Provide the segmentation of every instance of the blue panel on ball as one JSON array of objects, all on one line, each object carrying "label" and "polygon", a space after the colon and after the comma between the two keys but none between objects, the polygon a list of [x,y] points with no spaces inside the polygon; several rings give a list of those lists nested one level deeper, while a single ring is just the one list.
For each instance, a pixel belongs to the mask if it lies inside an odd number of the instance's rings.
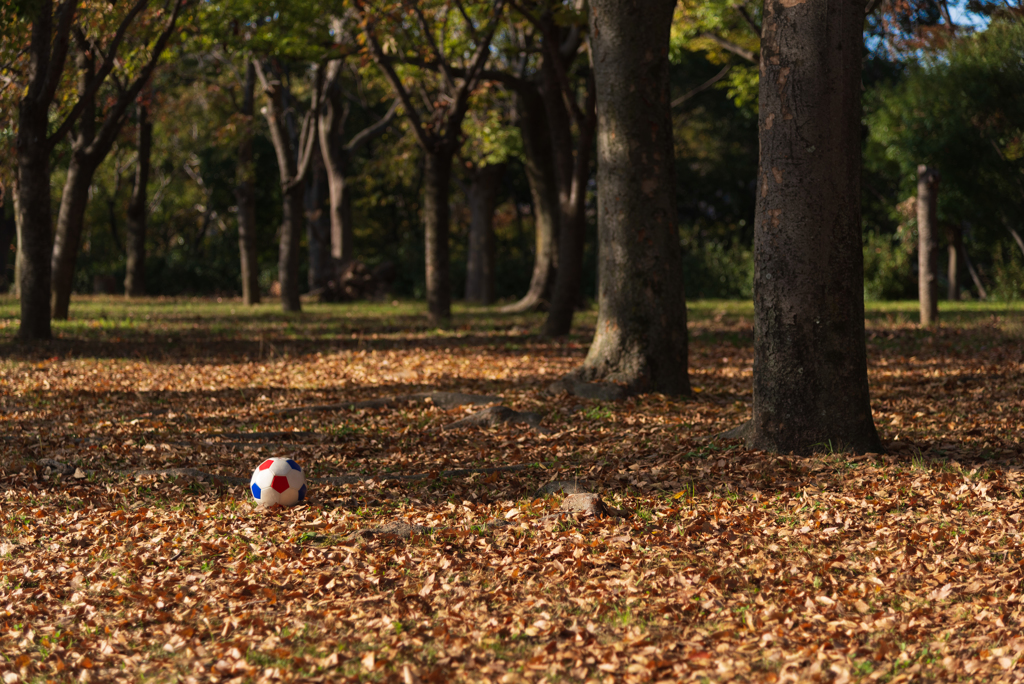
[{"label": "blue panel on ball", "polygon": [[287,459],[287,463],[295,470],[301,472],[301,467],[295,461],[291,459]]},{"label": "blue panel on ball", "polygon": [[261,489],[258,484],[252,482],[251,486],[251,490],[254,498],[258,500],[261,498]]},{"label": "blue panel on ball", "polygon": [[298,496],[298,501],[303,501],[306,493],[307,489],[305,484],[303,484],[299,491]]}]

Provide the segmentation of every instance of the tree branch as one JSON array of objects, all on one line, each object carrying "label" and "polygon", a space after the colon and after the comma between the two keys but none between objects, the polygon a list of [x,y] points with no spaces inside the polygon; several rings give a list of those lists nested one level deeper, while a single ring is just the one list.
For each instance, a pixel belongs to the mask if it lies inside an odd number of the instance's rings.
[{"label": "tree branch", "polygon": [[737,4],[733,4],[733,9],[738,12],[754,33],[760,38],[761,36],[761,26],[755,22],[748,12],[745,6]]},{"label": "tree branch", "polygon": [[365,128],[354,136],[345,147],[345,150],[350,153],[354,153],[359,147],[365,144],[370,140],[379,135],[388,127],[395,116],[400,102],[399,98],[395,98],[387,113],[377,122]]},{"label": "tree branch", "polygon": [[[70,33],[79,0],[65,0],[57,9],[57,25],[55,30],[56,42],[52,47],[53,51],[48,57],[45,77],[39,96],[40,100],[47,103],[52,101],[60,82],[70,44]],[[140,3],[146,0],[139,0]]]},{"label": "tree branch", "polygon": [[727,64],[720,72],[706,82],[682,95],[671,102],[671,107],[674,108],[682,104],[698,94],[708,89],[725,77],[731,69],[731,65]]},{"label": "tree branch", "polygon": [[716,34],[709,32],[703,32],[700,37],[711,40],[727,51],[731,52],[752,63],[757,64],[759,61],[757,56],[754,52],[740,46]]},{"label": "tree branch", "polygon": [[[121,22],[111,41],[104,59],[97,72],[90,87],[78,100],[65,118],[52,135],[47,138],[47,144],[51,150],[55,144],[65,136],[80,115],[89,100],[95,97],[96,92],[113,68],[119,47],[127,30],[136,17],[146,5],[148,0],[137,0],[131,9]],[[173,17],[175,21],[183,0],[178,0]]]},{"label": "tree branch", "polygon": [[362,0],[355,0],[355,6],[365,24],[363,31],[366,38],[371,55],[382,71],[404,107],[406,115],[412,124],[413,133],[422,147],[429,150],[433,145],[433,141],[424,128],[422,120],[417,110],[413,107],[410,95],[398,76],[391,61],[384,53],[374,33],[374,27],[366,13]]},{"label": "tree branch", "polygon": [[455,91],[454,78],[447,62],[434,39],[433,35],[428,25],[418,2],[413,2],[413,10],[421,29],[428,44],[437,61],[446,84],[451,91]]},{"label": "tree branch", "polygon": [[107,150],[120,129],[127,114],[128,108],[135,100],[149,81],[175,28],[177,19],[186,0],[176,0],[172,13],[154,45],[149,59],[136,78],[127,88],[123,88],[119,97],[113,108],[109,111],[95,140],[90,146],[89,153],[105,156]]}]

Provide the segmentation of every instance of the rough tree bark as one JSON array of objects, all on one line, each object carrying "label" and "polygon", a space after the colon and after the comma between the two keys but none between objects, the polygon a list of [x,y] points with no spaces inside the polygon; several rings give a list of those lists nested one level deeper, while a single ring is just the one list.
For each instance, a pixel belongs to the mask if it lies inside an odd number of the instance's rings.
[{"label": "rough tree bark", "polygon": [[137,127],[137,159],[135,180],[127,211],[127,219],[125,240],[126,256],[126,270],[124,285],[126,297],[138,297],[145,294],[145,251],[147,212],[147,189],[151,158],[153,125],[148,116],[148,106],[140,102],[137,108],[138,117]]},{"label": "rough tree bark", "polygon": [[441,322],[450,318],[451,292],[449,238],[450,232],[450,214],[449,199],[454,151],[450,146],[441,146],[441,150],[425,152],[423,217],[425,236],[425,275],[428,310],[433,321]]},{"label": "rough tree bark", "polygon": [[255,174],[253,144],[254,93],[256,80],[256,73],[253,62],[247,61],[240,113],[244,122],[239,142],[236,166],[236,185],[234,190],[238,209],[237,217],[243,303],[248,306],[260,303],[259,275],[256,238],[255,195]]},{"label": "rough tree bark", "polygon": [[937,204],[937,189],[939,178],[938,172],[924,165],[918,165],[917,198],[918,260],[918,271],[920,322],[921,326],[929,326],[938,322],[938,230],[936,210]]},{"label": "rough tree bark", "polygon": [[589,26],[597,104],[598,137],[597,154],[599,260],[599,312],[596,333],[583,367],[574,373],[584,380],[602,379],[623,383],[633,391],[689,395],[686,312],[682,274],[682,255],[675,223],[672,123],[669,90],[669,32],[675,0],[590,0]]},{"label": "rough tree bark", "polygon": [[526,293],[519,301],[502,308],[501,312],[514,313],[536,310],[546,305],[550,300],[558,264],[557,250],[559,207],[558,184],[555,173],[550,131],[544,101],[537,86],[529,81],[523,81],[521,87],[516,88],[516,104],[518,123],[524,147],[524,166],[531,194],[535,236],[534,266],[529,287]]},{"label": "rough tree bark", "polygon": [[53,0],[41,0],[35,6],[29,51],[28,85],[19,102],[19,117],[16,141],[17,167],[16,201],[18,250],[16,260],[16,274],[21,316],[18,337],[24,340],[42,340],[51,338],[51,324],[49,304],[51,281],[50,258],[52,250],[52,224],[50,186],[50,155],[56,140],[48,137],[49,110],[63,71],[69,45],[69,35],[77,4],[76,0],[64,0],[55,8]]},{"label": "rough tree bark", "polygon": [[475,170],[467,189],[467,198],[470,211],[470,220],[468,240],[468,251],[465,299],[470,302],[487,305],[494,301],[495,279],[495,250],[494,217],[498,192],[506,167],[506,163],[482,165]]},{"label": "rough tree bark", "polygon": [[267,75],[259,60],[252,61],[266,97],[267,105],[263,112],[268,122],[272,141],[277,158],[282,196],[282,220],[279,248],[278,274],[281,291],[282,309],[287,312],[301,312],[299,277],[300,251],[300,240],[305,228],[305,182],[311,163],[313,146],[317,138],[318,118],[313,111],[319,99],[319,90],[322,78],[322,70],[318,69],[311,100],[314,105],[305,116],[301,131],[294,142],[288,128],[285,100],[287,86],[274,74]]},{"label": "rough tree bark", "polygon": [[882,447],[871,416],[866,364],[860,195],[861,153],[860,93],[865,0],[845,0],[827,3],[787,0],[766,0],[763,26],[759,96],[760,158],[756,212],[754,297],[755,309],[753,418],[745,431],[748,447],[773,452],[811,453],[815,448],[853,449],[859,452],[879,452]]}]

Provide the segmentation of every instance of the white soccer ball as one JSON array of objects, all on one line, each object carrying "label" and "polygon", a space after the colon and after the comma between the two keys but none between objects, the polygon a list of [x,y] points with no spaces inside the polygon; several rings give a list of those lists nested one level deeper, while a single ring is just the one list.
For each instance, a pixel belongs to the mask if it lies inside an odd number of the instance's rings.
[{"label": "white soccer ball", "polygon": [[255,469],[250,482],[250,491],[257,502],[266,506],[277,504],[285,506],[292,506],[304,500],[307,490],[305,477],[300,466],[292,459],[278,457],[266,459]]}]

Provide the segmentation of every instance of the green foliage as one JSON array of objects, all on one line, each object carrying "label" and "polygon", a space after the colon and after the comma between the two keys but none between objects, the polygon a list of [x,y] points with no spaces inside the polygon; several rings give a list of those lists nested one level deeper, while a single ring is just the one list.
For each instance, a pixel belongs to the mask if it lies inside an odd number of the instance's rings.
[{"label": "green foliage", "polygon": [[727,242],[696,238],[689,240],[684,239],[684,284],[687,298],[752,298],[754,263],[752,250],[736,237]]},{"label": "green foliage", "polygon": [[1018,215],[1024,192],[1024,100],[1019,94],[1024,91],[1024,24],[995,20],[986,31],[956,41],[946,53],[936,57],[926,57],[907,68],[905,77],[895,83],[883,84],[868,93],[865,100],[870,139],[865,160],[871,170],[877,171],[887,164],[898,173],[900,198],[915,195],[916,169],[920,163],[937,168],[942,176],[938,194],[940,221],[968,221],[977,226],[977,237],[990,246],[997,240],[1009,240],[1003,223]]},{"label": "green foliage", "polygon": [[993,284],[989,293],[992,298],[1003,301],[1012,301],[1024,298],[1024,260],[1020,251],[1015,244],[998,244],[993,254],[992,276]]},{"label": "green foliage", "polygon": [[865,298],[871,300],[889,300],[909,298],[915,296],[916,283],[912,260],[913,254],[898,234],[885,234],[875,231],[867,231],[864,236],[864,286]]}]

